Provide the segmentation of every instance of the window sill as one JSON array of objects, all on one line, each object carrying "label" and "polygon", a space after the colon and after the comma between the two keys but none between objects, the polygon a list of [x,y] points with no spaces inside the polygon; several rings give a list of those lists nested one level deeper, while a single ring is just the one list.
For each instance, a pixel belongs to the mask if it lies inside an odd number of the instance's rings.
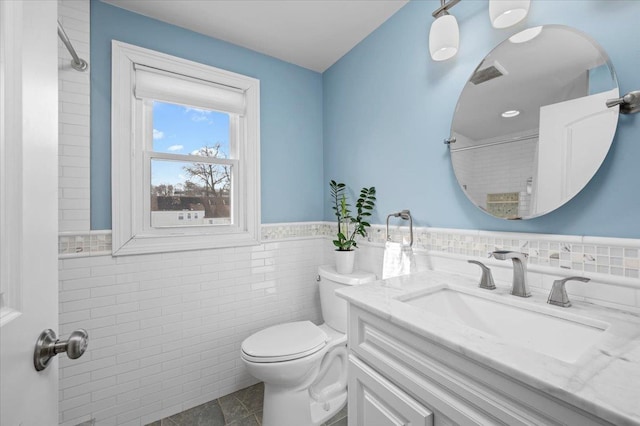
[{"label": "window sill", "polygon": [[182,235],[137,235],[119,245],[114,238],[112,256],[120,256],[147,254],[221,248],[248,246],[256,245],[260,244],[260,236],[259,227],[255,231],[226,234]]}]

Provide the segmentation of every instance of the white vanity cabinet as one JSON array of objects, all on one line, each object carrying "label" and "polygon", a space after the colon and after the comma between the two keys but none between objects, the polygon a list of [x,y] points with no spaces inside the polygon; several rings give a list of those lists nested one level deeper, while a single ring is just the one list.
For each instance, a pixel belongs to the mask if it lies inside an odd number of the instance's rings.
[{"label": "white vanity cabinet", "polygon": [[393,426],[408,425],[433,426],[433,413],[420,403],[376,372],[370,367],[352,355],[349,360],[349,378],[348,382],[349,392],[348,408],[349,424],[353,426]]},{"label": "white vanity cabinet", "polygon": [[404,425],[510,425],[577,425],[581,426],[600,425],[612,425],[542,390],[528,385],[464,355],[463,350],[456,351],[362,309],[350,303],[348,332],[350,355],[349,386],[349,424],[353,426]]}]

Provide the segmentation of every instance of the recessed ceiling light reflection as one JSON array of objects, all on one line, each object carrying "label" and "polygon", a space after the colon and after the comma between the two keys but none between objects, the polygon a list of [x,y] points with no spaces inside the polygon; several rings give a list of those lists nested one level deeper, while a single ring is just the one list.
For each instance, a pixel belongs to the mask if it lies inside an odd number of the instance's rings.
[{"label": "recessed ceiling light reflection", "polygon": [[509,110],[502,113],[501,116],[505,118],[512,118],[517,116],[521,113],[520,112],[519,110]]}]

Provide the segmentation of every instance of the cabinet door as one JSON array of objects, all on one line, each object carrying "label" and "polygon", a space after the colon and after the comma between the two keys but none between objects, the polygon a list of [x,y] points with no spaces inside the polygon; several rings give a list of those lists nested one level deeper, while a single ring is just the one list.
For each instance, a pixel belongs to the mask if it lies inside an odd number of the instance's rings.
[{"label": "cabinet door", "polygon": [[349,425],[354,426],[433,426],[433,413],[351,354],[349,360],[348,403]]}]

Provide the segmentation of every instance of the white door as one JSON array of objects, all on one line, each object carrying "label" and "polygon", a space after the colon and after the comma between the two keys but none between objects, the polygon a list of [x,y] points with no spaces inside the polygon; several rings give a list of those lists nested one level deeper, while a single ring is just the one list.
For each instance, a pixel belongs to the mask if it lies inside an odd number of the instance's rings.
[{"label": "white door", "polygon": [[0,293],[0,425],[5,426],[52,426],[58,424],[58,370],[56,359],[43,372],[36,372],[33,361],[34,344],[40,333],[47,328],[57,330],[58,293],[57,272],[57,163],[58,105],[57,84],[57,2],[48,0],[36,1],[0,1],[0,42],[2,46],[0,122],[0,217]]},{"label": "white door", "polygon": [[618,88],[612,90],[546,106],[540,107],[540,127],[538,147],[538,169],[534,181],[532,214],[540,214],[555,209],[575,196],[590,180],[599,168],[607,153],[614,135],[618,118],[618,108],[607,108],[605,104],[606,100],[618,97]]}]

